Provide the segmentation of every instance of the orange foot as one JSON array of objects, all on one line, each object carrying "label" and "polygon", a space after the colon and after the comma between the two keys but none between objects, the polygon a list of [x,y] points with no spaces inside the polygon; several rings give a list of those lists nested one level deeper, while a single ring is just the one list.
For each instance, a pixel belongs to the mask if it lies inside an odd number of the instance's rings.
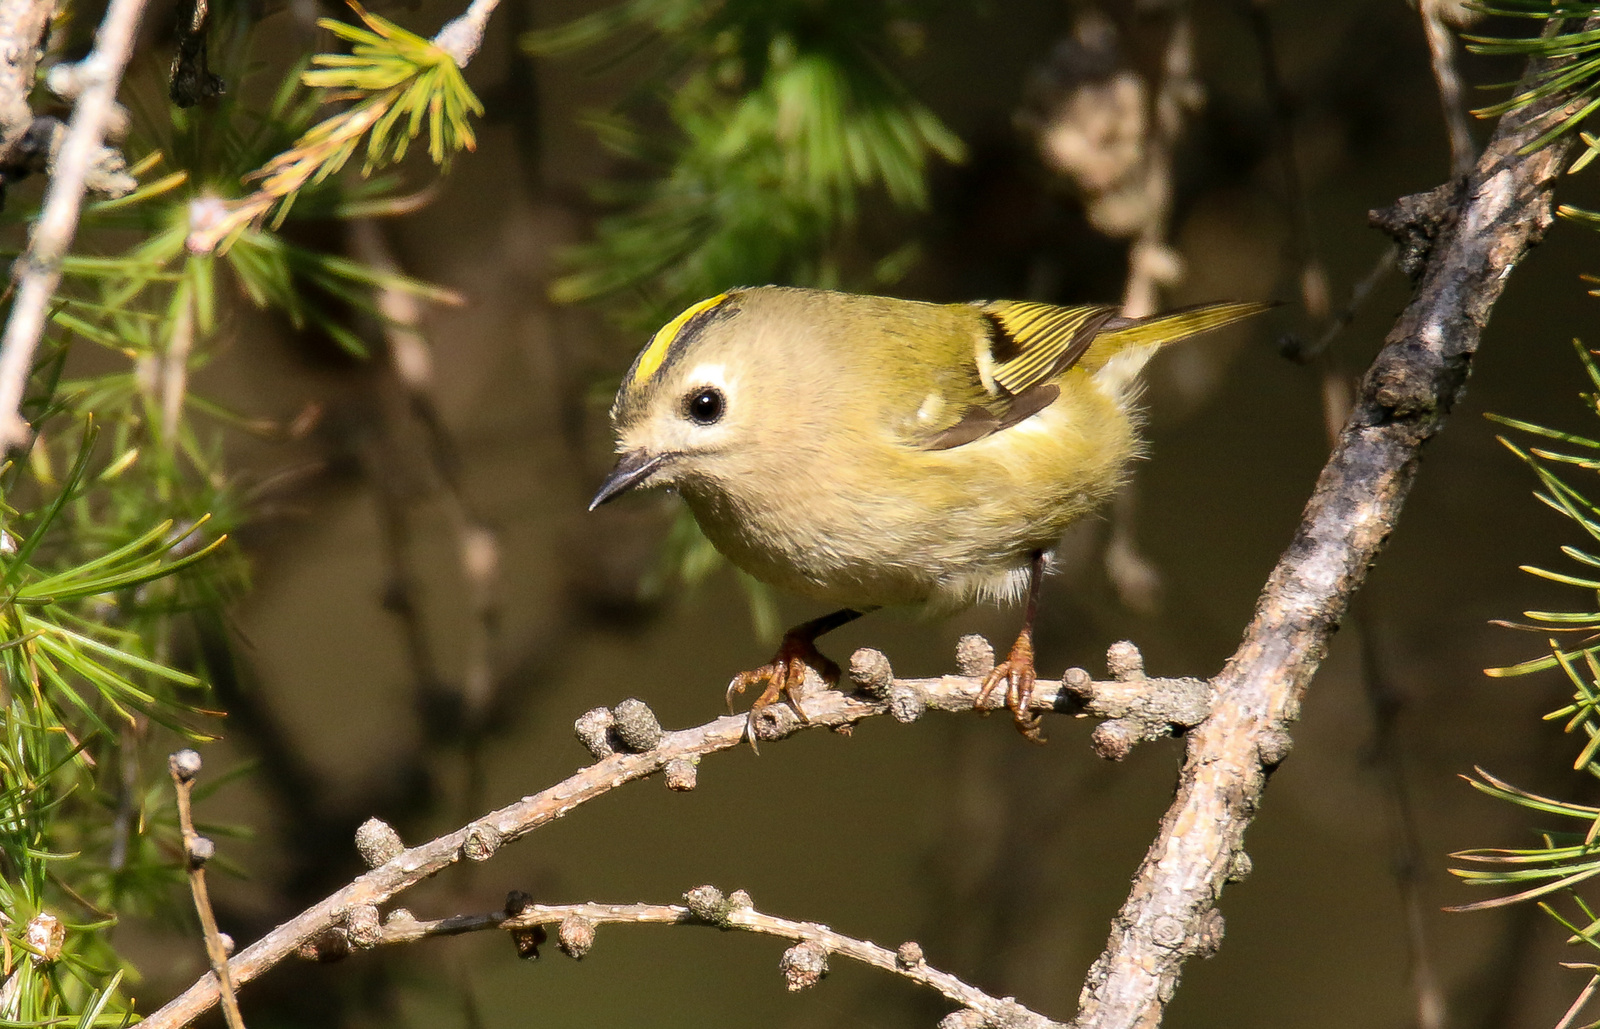
[{"label": "orange foot", "polygon": [[754,749],[756,744],[756,720],[762,711],[781,700],[785,701],[802,723],[809,724],[809,719],[800,707],[797,694],[803,684],[807,668],[813,668],[830,687],[839,680],[840,667],[818,651],[809,624],[786,634],[773,660],[760,668],[740,673],[733,678],[727,690],[728,707],[731,714],[735,694],[744,692],[747,687],[758,682],[766,682],[764,690],[752,705],[747,718],[747,737]]},{"label": "orange foot", "polygon": [[986,676],[977,700],[977,707],[981,710],[987,709],[989,696],[1003,681],[1006,685],[1005,704],[1012,711],[1017,729],[1026,738],[1037,743],[1046,742],[1042,729],[1042,717],[1031,708],[1036,677],[1031,630],[1024,628],[1014,644],[1006,660],[996,665]]}]

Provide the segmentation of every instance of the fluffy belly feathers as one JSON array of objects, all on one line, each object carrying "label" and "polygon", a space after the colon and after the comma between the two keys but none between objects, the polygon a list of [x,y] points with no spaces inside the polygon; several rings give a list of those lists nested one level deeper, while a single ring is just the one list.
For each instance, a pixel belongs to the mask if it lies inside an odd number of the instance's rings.
[{"label": "fluffy belly feathers", "polygon": [[1139,452],[1132,420],[1122,405],[1096,387],[1087,376],[1069,376],[1062,382],[1064,397],[1039,414],[993,436],[946,451],[917,450],[889,437],[851,449],[860,465],[851,471],[856,483],[878,484],[847,497],[829,493],[806,465],[840,458],[826,453],[795,455],[794,468],[784,474],[788,488],[758,496],[732,496],[709,484],[683,484],[683,494],[707,537],[736,565],[768,584],[843,607],[924,605],[953,610],[983,599],[1010,600],[1026,585],[1024,572],[1033,551],[1053,549],[1067,526],[1102,505],[1120,485],[1126,465]]}]

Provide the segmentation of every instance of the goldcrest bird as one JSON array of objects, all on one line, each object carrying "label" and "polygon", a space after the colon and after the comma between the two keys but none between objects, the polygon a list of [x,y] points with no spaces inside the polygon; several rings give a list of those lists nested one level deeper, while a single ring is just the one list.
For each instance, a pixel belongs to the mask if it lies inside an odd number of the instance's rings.
[{"label": "goldcrest bird", "polygon": [[1136,374],[1159,347],[1264,311],[1268,303],[1217,303],[1130,321],[1108,306],[1061,306],[1015,301],[937,304],[809,289],[766,286],[732,290],[690,306],[656,333],[625,376],[611,411],[621,457],[594,497],[590,510],[637,487],[676,487],[709,540],[733,563],[761,581],[841,608],[788,631],[772,663],[734,677],[727,696],[764,682],[749,716],[752,742],[757,713],[783,697],[804,721],[796,694],[808,665],[833,682],[839,669],[815,648],[816,638],[880,606],[913,604],[953,610],[980,600],[1028,599],[1017,643],[983,683],[980,707],[1001,684],[1019,729],[1030,739],[1043,740],[1031,695],[1035,679],[1032,634],[1045,559],[1069,524],[1095,510],[1116,491],[1131,460],[1139,455]]}]

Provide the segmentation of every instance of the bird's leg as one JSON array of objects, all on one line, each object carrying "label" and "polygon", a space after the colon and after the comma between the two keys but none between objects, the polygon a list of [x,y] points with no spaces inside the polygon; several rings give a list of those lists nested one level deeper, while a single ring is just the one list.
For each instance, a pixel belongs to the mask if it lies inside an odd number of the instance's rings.
[{"label": "bird's leg", "polygon": [[748,718],[748,734],[753,746],[755,738],[755,718],[766,708],[783,698],[803,723],[810,723],[797,701],[797,691],[802,684],[808,666],[814,669],[830,685],[838,681],[840,667],[818,651],[814,643],[817,638],[860,617],[863,612],[852,609],[843,609],[792,628],[785,634],[773,660],[762,667],[737,674],[728,685],[727,698],[731,714],[734,694],[743,692],[751,683],[766,682],[765,689],[752,705]]},{"label": "bird's leg", "polygon": [[1022,628],[1005,661],[999,663],[985,677],[976,705],[980,710],[986,707],[990,695],[1003,681],[1006,685],[1005,704],[1012,711],[1017,729],[1025,738],[1043,744],[1042,717],[1031,709],[1033,688],[1036,680],[1032,632],[1037,611],[1044,570],[1044,551],[1035,551],[1032,556],[1024,622]]}]

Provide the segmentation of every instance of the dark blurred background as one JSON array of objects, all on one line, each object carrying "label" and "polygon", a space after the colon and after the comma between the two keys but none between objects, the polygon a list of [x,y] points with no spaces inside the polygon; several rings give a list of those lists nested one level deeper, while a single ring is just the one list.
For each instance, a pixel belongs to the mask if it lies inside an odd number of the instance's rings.
[{"label": "dark blurred background", "polygon": [[[262,484],[260,513],[245,535],[255,586],[237,608],[237,681],[222,683],[230,716],[207,767],[257,766],[201,805],[201,817],[254,826],[255,838],[222,845],[243,876],[213,878],[225,930],[247,942],[361,871],[350,834],[367,815],[386,817],[414,844],[552,783],[588,762],[570,727],[582,711],[637,695],[675,729],[720,715],[727,678],[769,656],[731,572],[641,600],[678,501],[654,495],[584,512],[609,459],[608,393],[645,337],[608,321],[604,305],[558,306],[546,298],[563,247],[588,238],[600,210],[586,188],[626,171],[581,122],[634,87],[640,63],[593,53],[534,60],[514,40],[592,10],[592,3],[504,1],[467,76],[488,107],[476,152],[459,158],[429,207],[378,229],[403,269],[461,291],[467,305],[425,314],[434,409],[418,409],[383,356],[362,362],[264,321],[197,377],[197,387],[252,414],[312,425],[295,443],[239,440],[233,465]],[[1543,641],[1486,625],[1562,595],[1516,568],[1550,561],[1570,529],[1531,497],[1532,475],[1496,442],[1486,411],[1587,431],[1570,339],[1587,332],[1595,309],[1577,275],[1596,266],[1594,236],[1560,223],[1511,280],[1478,356],[1468,399],[1429,450],[1402,522],[1309,694],[1295,745],[1246,841],[1255,873],[1223,897],[1228,934],[1216,958],[1191,964],[1167,1018],[1171,1027],[1417,1025],[1419,954],[1448,1027],[1551,1026],[1587,979],[1561,967],[1563,931],[1532,909],[1449,915],[1440,907],[1482,898],[1447,875],[1449,851],[1530,842],[1528,819],[1459,780],[1476,764],[1530,789],[1581,797],[1572,743],[1539,718],[1569,691],[1556,675],[1492,681],[1480,670],[1538,655]],[[1232,650],[1326,455],[1326,386],[1363,369],[1410,292],[1400,272],[1384,274],[1320,365],[1286,360],[1282,337],[1319,338],[1327,321],[1306,314],[1300,282],[1308,253],[1321,263],[1335,311],[1386,251],[1366,212],[1447,181],[1451,157],[1420,17],[1400,0],[1252,4],[1194,2],[1194,71],[1206,94],[1174,149],[1170,240],[1185,266],[1161,304],[1272,297],[1287,304],[1261,323],[1162,355],[1148,376],[1150,458],[1138,466],[1128,503],[1068,539],[1037,630],[1042,675],[1078,664],[1100,673],[1110,642],[1136,640],[1153,674],[1211,675]],[[545,901],[670,902],[701,882],[748,890],[759,908],[888,945],[918,939],[933,965],[1065,1020],[1170,794],[1182,744],[1158,742],[1111,766],[1088,751],[1088,723],[1052,722],[1048,747],[1026,744],[1004,720],[933,715],[912,726],[871,722],[849,739],[818,733],[706,760],[696,792],[670,795],[657,780],[621,788],[475,867],[454,868],[399,901],[421,918],[498,908],[511,888]],[[497,935],[437,941],[331,965],[283,965],[242,994],[251,1026],[932,1026],[947,1006],[901,981],[838,961],[820,988],[790,996],[776,970],[780,941],[694,929],[604,927],[581,965],[551,948],[531,963]],[[937,164],[925,214],[862,218],[863,253],[903,233],[925,246],[896,295],[942,301],[1000,297],[1116,302],[1128,273],[1127,243],[1095,232],[1075,191],[1043,162],[1026,115],[1085,9],[1068,3],[944,3],[914,10],[925,37],[900,72],[970,149],[962,165]],[[980,609],[943,622],[874,614],[826,640],[836,658],[870,643],[907,676],[951,671],[956,638],[971,631],[1008,643],[1018,612]],[[146,1010],[204,971],[199,940],[126,925],[148,977],[138,996]],[[1471,105],[1502,97],[1472,87],[1515,78],[1518,65],[1460,54]],[[1102,556],[1120,534],[1160,584],[1141,593]],[[458,11],[430,0],[382,13],[427,34]],[[1258,28],[1269,24],[1279,85],[1268,82]],[[1561,200],[1584,203],[1593,174],[1562,182]],[[1300,192],[1285,190],[1283,146],[1292,146]],[[785,623],[821,613],[783,597]],[[454,460],[426,456],[446,439]]]}]

